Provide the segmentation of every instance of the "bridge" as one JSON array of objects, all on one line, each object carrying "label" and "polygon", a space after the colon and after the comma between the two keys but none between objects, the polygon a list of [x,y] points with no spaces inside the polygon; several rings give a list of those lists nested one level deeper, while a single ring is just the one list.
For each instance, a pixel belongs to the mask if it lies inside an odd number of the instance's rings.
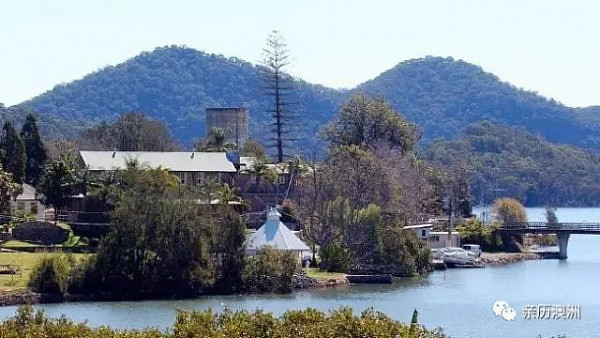
[{"label": "bridge", "polygon": [[600,223],[558,223],[536,222],[525,222],[527,223],[513,224],[515,225],[507,224],[499,228],[499,231],[522,234],[556,234],[559,247],[559,259],[566,259],[569,238],[571,234],[583,234],[600,235]]}]

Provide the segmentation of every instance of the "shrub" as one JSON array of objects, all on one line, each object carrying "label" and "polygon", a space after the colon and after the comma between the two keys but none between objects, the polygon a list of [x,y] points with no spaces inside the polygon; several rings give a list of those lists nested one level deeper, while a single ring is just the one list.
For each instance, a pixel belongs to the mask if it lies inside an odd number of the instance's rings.
[{"label": "shrub", "polygon": [[456,230],[461,233],[462,243],[479,244],[483,251],[491,252],[502,251],[503,249],[503,243],[500,235],[497,230],[499,225],[484,226],[481,221],[475,218],[469,218],[465,224],[457,227]]},{"label": "shrub", "polygon": [[375,261],[377,265],[375,271],[369,271],[369,273],[388,273],[397,276],[409,276],[426,273],[431,270],[431,253],[430,249],[426,243],[418,238],[413,231],[408,231],[396,226],[381,227],[378,231],[378,246],[379,252]]},{"label": "shrub", "polygon": [[319,252],[320,257],[321,261],[319,265],[319,268],[324,271],[333,272],[347,272],[349,264],[349,258],[347,252],[340,246],[336,244],[331,244],[321,248]]},{"label": "shrub", "polygon": [[441,330],[427,330],[416,324],[412,327],[392,319],[386,315],[371,309],[363,311],[360,315],[354,315],[350,308],[342,308],[326,313],[310,308],[303,310],[289,310],[279,317],[258,310],[253,312],[225,310],[218,315],[210,310],[195,312],[178,311],[173,329],[162,332],[156,329],[145,329],[137,331],[121,331],[106,327],[92,328],[85,324],[77,324],[66,318],[55,319],[46,317],[42,311],[35,312],[31,306],[18,307],[16,315],[3,321],[0,325],[0,337],[67,337],[96,338],[126,337],[133,338],[162,337],[166,338],[185,337],[301,337],[305,338],[338,337],[358,338],[363,337],[435,338],[446,337]]},{"label": "shrub", "polygon": [[264,247],[254,256],[247,258],[242,277],[244,288],[247,292],[268,292],[287,293],[291,292],[293,285],[293,276],[299,268],[299,263],[295,257],[290,253],[285,251],[275,249],[268,247]]},{"label": "shrub", "polygon": [[67,290],[69,283],[72,268],[74,265],[74,259],[68,255],[60,254],[58,255],[50,255],[41,257],[33,267],[28,284],[34,291],[42,293],[63,295]]}]

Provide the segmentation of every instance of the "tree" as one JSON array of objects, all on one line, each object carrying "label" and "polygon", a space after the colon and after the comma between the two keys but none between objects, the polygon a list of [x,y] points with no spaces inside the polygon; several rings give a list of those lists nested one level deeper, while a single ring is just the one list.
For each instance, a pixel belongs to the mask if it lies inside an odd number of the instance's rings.
[{"label": "tree", "polygon": [[244,146],[241,151],[241,155],[244,156],[254,157],[258,160],[264,162],[268,159],[267,158],[266,152],[264,148],[261,144],[254,140],[248,140],[244,145]]},{"label": "tree", "polygon": [[236,145],[232,143],[226,141],[225,132],[220,128],[212,128],[209,133],[205,140],[199,140],[195,146],[195,151],[214,152],[225,152],[236,148]]},{"label": "tree", "polygon": [[[508,229],[513,228],[517,228],[525,226],[527,221],[527,216],[524,207],[518,200],[511,198],[501,198],[496,200],[492,207],[492,211],[495,215],[496,221],[503,227]],[[523,239],[522,235],[512,235],[510,231],[503,230],[501,234],[502,242],[506,250],[513,251],[521,251],[520,243],[523,243]]]},{"label": "tree", "polygon": [[22,128],[20,135],[24,143],[25,147],[27,161],[26,164],[26,176],[25,181],[34,186],[38,185],[39,180],[42,175],[44,166],[47,159],[47,154],[46,149],[41,139],[38,129],[36,119],[32,114],[28,114],[25,123]]},{"label": "tree", "polygon": [[81,148],[89,150],[108,150],[131,151],[175,151],[180,149],[180,145],[173,139],[167,126],[160,121],[148,119],[142,112],[131,112],[121,115],[112,125],[104,122],[97,126],[88,129],[83,132],[80,142]]},{"label": "tree", "polygon": [[287,293],[291,292],[293,285],[293,276],[299,267],[298,261],[291,252],[275,249],[267,246],[260,249],[256,255],[248,258],[242,275],[244,287],[249,292],[270,292]]},{"label": "tree", "polygon": [[511,198],[500,198],[495,201],[492,207],[492,211],[495,215],[497,221],[501,223],[505,227],[520,227],[524,225],[527,221],[527,217],[526,212],[522,204],[518,200]]},{"label": "tree", "polygon": [[470,218],[472,211],[470,189],[467,172],[466,171],[465,166],[459,166],[455,168],[451,168],[450,172],[446,173],[447,185],[447,195],[449,200],[448,203],[452,213],[464,218]]},{"label": "tree", "polygon": [[10,122],[6,122],[3,127],[0,139],[0,147],[3,151],[4,155],[2,161],[2,165],[4,170],[11,173],[14,181],[20,184],[24,182],[25,178],[26,160],[27,162],[25,147],[23,141]]},{"label": "tree", "polygon": [[213,244],[216,248],[213,250],[221,254],[221,270],[214,287],[219,291],[228,293],[241,291],[243,285],[242,277],[245,261],[244,243],[246,238],[245,233],[246,227],[240,216],[229,208],[225,206],[215,212],[220,215],[219,220],[219,225],[216,230],[217,234],[216,236],[217,240]]},{"label": "tree", "polygon": [[10,173],[6,172],[0,168],[0,214],[6,215],[10,213],[10,201],[13,195],[20,190],[20,186],[12,180],[12,176]]},{"label": "tree", "polygon": [[277,163],[283,162],[284,156],[285,142],[293,139],[290,136],[291,129],[289,127],[292,117],[292,113],[289,109],[290,104],[288,97],[292,89],[290,77],[284,70],[289,63],[289,57],[286,43],[281,35],[276,31],[272,31],[267,40],[266,46],[263,50],[264,56],[262,63],[261,73],[265,86],[267,96],[272,98],[271,107],[268,111],[272,116],[271,130],[274,135],[273,141],[277,152]]},{"label": "tree", "polygon": [[371,98],[362,94],[357,94],[351,97],[349,101],[342,105],[337,116],[325,126],[323,133],[325,138],[335,146],[350,145],[372,148],[384,143],[389,148],[398,149],[405,153],[412,151],[420,136],[418,129],[393,110],[393,108],[381,97]]},{"label": "tree", "polygon": [[101,288],[115,292],[157,292],[170,295],[197,292],[211,285],[214,281],[214,270],[209,257],[211,233],[213,218],[202,212],[201,206],[193,200],[176,198],[179,190],[179,184],[176,177],[164,169],[146,169],[132,166],[125,170],[119,172],[116,207],[111,213],[111,228],[98,250],[96,267],[101,283]]},{"label": "tree", "polygon": [[45,205],[51,205],[54,209],[54,218],[56,223],[58,218],[58,214],[61,209],[67,205],[70,196],[72,195],[76,181],[76,176],[74,171],[68,162],[64,160],[54,160],[47,165],[44,173],[40,180],[39,189],[43,196],[43,201]]},{"label": "tree", "polygon": [[545,214],[547,222],[550,226],[554,226],[555,227],[559,225],[558,219],[556,215],[556,208],[551,207],[547,206],[545,209]]}]

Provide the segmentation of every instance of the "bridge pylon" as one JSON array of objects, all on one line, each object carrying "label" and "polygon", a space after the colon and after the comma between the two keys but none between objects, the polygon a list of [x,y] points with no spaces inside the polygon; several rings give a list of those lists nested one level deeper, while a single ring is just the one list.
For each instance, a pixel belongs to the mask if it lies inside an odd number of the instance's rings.
[{"label": "bridge pylon", "polygon": [[559,232],[558,231],[557,236],[559,247],[559,259],[567,259],[567,255],[568,243],[570,235],[570,233],[566,232]]}]

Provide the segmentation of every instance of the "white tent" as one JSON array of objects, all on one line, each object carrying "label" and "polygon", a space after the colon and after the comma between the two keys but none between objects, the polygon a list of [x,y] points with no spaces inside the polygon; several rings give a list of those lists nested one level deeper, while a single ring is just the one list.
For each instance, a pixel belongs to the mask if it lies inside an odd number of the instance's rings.
[{"label": "white tent", "polygon": [[281,250],[289,251],[297,254],[300,259],[303,253],[308,253],[310,250],[308,246],[303,242],[290,230],[280,220],[281,214],[274,208],[269,208],[267,215],[267,220],[246,242],[245,250],[247,255],[253,255],[264,246],[269,246]]}]

